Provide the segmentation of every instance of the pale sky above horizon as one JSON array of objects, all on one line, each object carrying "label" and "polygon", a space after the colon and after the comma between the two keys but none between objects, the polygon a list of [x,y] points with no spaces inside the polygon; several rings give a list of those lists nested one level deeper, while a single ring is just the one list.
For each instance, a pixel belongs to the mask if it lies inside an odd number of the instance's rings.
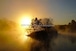
[{"label": "pale sky above horizon", "polygon": [[21,15],[30,15],[32,17],[33,16],[41,18],[48,17],[52,17],[54,21],[54,24],[66,24],[72,20],[72,19],[76,20],[76,0],[0,0],[0,18],[4,18],[3,17],[11,20],[16,21],[17,19],[21,17]]}]

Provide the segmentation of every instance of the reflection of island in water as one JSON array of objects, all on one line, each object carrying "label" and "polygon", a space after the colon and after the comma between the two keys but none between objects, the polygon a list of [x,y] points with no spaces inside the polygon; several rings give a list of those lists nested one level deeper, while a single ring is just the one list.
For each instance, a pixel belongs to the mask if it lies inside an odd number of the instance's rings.
[{"label": "reflection of island in water", "polygon": [[[50,31],[48,32],[48,30],[41,30],[41,31],[34,32],[27,36],[29,36],[34,39],[37,40],[38,42],[35,43],[32,45],[32,48],[31,51],[49,51],[49,48],[51,47],[50,44],[53,38],[57,36],[57,32],[53,30],[50,29]],[[39,42],[39,43],[38,42]],[[52,49],[51,50],[52,50]]]},{"label": "reflection of island in water", "polygon": [[[53,50],[52,51],[68,51],[69,50],[69,51],[76,51],[76,37],[64,36],[63,35],[58,35],[57,38],[54,40],[54,39],[51,39],[51,37],[47,37],[48,35],[46,35],[46,32],[43,31],[39,31],[39,32],[34,32],[30,35],[32,38],[35,39],[36,41],[33,42],[31,46],[31,51],[40,51],[42,49],[42,51],[44,51],[45,50],[46,51],[46,49],[49,49],[49,51]],[[44,34],[41,34],[41,33],[44,33]],[[35,37],[36,35],[37,37]],[[44,35],[44,36],[43,36]],[[46,35],[46,36],[45,35]],[[42,36],[42,37],[41,36]],[[52,41],[53,40],[53,41]],[[54,43],[53,42],[54,42]],[[47,45],[47,46],[46,46]]]},{"label": "reflection of island in water", "polygon": [[[31,51],[65,51],[70,50],[68,51],[75,50],[76,50],[75,47],[76,47],[76,43],[74,47],[71,43],[70,44],[70,39],[73,44],[75,42],[75,38],[73,37],[74,38],[70,37],[61,35],[58,35],[58,33],[55,28],[51,26],[52,27],[40,27],[43,28],[42,30],[33,32],[29,35],[28,36],[35,40],[37,40],[33,43],[32,43],[31,47]],[[73,46],[73,48],[71,47]],[[36,19],[37,19],[37,18],[36,17]],[[57,38],[56,39],[56,37],[57,37]],[[70,48],[72,49],[69,49]]]},{"label": "reflection of island in water", "polygon": [[[35,42],[34,43],[31,47],[31,51],[49,51],[50,47],[51,47],[50,44],[53,38],[57,36],[58,34],[55,28],[53,27],[51,21],[50,23],[50,19],[46,18],[42,20],[43,19],[39,19],[39,21],[36,17],[32,22],[32,27],[34,30],[34,32],[30,33],[31,34],[27,35],[35,40],[37,41]],[[44,23],[44,21],[45,21],[45,22]],[[52,48],[51,49],[52,51]]]},{"label": "reflection of island in water", "polygon": [[[58,32],[58,34],[51,34],[52,33],[56,33],[57,31],[52,27],[50,28],[46,28],[49,30],[47,31],[44,30],[35,32],[35,31],[31,33],[30,38],[28,35],[26,38],[25,33],[22,29],[21,31],[17,24],[11,21],[2,19],[0,21],[0,29],[1,27],[0,32],[0,51],[48,51],[46,50],[51,51],[76,51],[76,36],[73,35],[76,35],[76,33],[72,33],[72,32],[71,30],[75,30],[75,26],[76,28],[75,24],[76,26],[75,21],[72,21],[72,23],[68,25],[63,25],[59,26],[59,30],[57,29],[59,31],[64,31],[62,32],[64,33],[60,33]],[[64,32],[67,31],[65,30],[71,31],[71,32],[70,32],[66,34]],[[42,28],[44,28],[43,26]],[[68,30],[69,28],[70,30]],[[52,37],[50,36],[52,35]],[[44,35],[46,36],[43,36]],[[70,35],[72,36],[69,36]]]}]

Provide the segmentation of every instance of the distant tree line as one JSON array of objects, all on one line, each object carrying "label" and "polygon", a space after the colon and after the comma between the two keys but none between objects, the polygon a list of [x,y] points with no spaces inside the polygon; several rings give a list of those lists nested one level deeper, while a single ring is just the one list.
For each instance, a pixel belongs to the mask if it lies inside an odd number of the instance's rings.
[{"label": "distant tree line", "polygon": [[76,21],[74,20],[72,20],[68,25],[69,31],[71,32],[75,32],[76,30]]},{"label": "distant tree line", "polygon": [[75,20],[71,20],[71,22],[70,22],[66,25],[58,25],[57,24],[56,29],[64,32],[66,31],[67,32],[76,32],[76,21]]}]

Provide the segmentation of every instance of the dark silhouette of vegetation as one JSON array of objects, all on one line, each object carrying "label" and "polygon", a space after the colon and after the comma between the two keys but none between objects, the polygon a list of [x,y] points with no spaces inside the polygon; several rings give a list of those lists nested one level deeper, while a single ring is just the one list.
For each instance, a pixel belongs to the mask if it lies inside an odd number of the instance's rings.
[{"label": "dark silhouette of vegetation", "polygon": [[[49,18],[40,19],[40,21],[37,18],[35,18],[35,21],[33,20],[34,22],[31,24],[34,25],[34,27],[31,28],[38,28],[39,29],[39,31],[32,32],[30,35],[28,35],[30,37],[36,40],[41,42],[36,46],[31,49],[31,51],[41,51],[42,49],[45,49],[45,51],[49,51],[49,48],[50,48],[50,44],[52,40],[54,37],[57,37],[58,34],[57,31],[53,26],[49,26],[49,25],[52,25],[52,22],[51,23]],[[34,24],[36,24],[37,26],[39,25],[41,27],[41,29],[37,27],[35,27],[35,25]],[[44,25],[46,25],[45,27]],[[52,48],[51,51],[52,51]],[[41,30],[41,29],[43,29]],[[40,23],[40,24],[39,24]],[[41,44],[41,45],[40,45]],[[34,45],[33,45],[34,46]],[[43,50],[44,51],[44,50]]]},{"label": "dark silhouette of vegetation", "polygon": [[69,30],[71,32],[75,32],[76,30],[76,21],[74,20],[72,20],[71,23],[68,24]]},{"label": "dark silhouette of vegetation", "polygon": [[71,20],[71,22],[66,25],[60,25],[56,26],[56,29],[63,32],[69,32],[73,33],[76,32],[76,21],[75,20]]},{"label": "dark silhouette of vegetation", "polygon": [[[47,29],[48,27],[48,29],[53,25],[52,22],[52,18],[51,20],[48,18],[41,19],[35,18],[36,19],[32,19],[31,27],[35,29],[33,30],[38,29],[42,28],[40,29]],[[39,27],[40,27],[40,28],[39,28]]]}]

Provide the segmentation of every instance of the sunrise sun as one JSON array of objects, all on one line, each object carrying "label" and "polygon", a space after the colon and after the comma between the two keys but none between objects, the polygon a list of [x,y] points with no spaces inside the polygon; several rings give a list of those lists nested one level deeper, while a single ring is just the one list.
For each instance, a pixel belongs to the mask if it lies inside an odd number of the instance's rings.
[{"label": "sunrise sun", "polygon": [[22,33],[20,36],[21,42],[24,42],[29,38],[25,35],[28,35],[28,32],[25,30],[28,29],[30,24],[31,24],[31,19],[33,19],[29,16],[21,16],[20,20],[19,18],[20,23],[19,21],[20,26],[20,30]]},{"label": "sunrise sun", "polygon": [[21,18],[21,20],[20,24],[23,26],[29,26],[31,23],[31,17],[29,16],[25,16]]}]

